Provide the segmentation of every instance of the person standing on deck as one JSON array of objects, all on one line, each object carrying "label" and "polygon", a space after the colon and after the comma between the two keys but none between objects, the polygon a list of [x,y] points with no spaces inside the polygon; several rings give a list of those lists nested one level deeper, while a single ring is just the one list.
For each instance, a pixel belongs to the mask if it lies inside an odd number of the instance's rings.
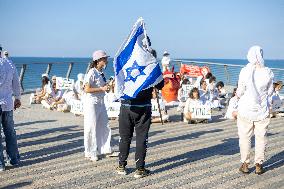
[{"label": "person standing on deck", "polygon": [[170,64],[171,58],[170,60],[170,55],[166,50],[163,54],[163,56],[161,62],[163,70],[161,71],[165,72],[167,69],[169,72],[170,68]]},{"label": "person standing on deck", "polygon": [[[152,107],[151,102],[153,89],[157,90],[161,90],[164,85],[164,80],[161,80],[155,87],[151,87],[147,89],[143,90],[138,93],[136,97],[130,100],[122,100],[121,105],[119,117],[119,132],[120,136],[119,149],[120,152],[119,157],[119,164],[116,170],[118,174],[126,175],[127,173],[126,168],[128,155],[129,155],[130,146],[133,135],[134,129],[136,133],[136,154],[135,152],[136,170],[134,176],[136,178],[141,178],[149,175],[150,171],[145,168],[145,161],[147,149],[148,138],[148,134],[150,127],[151,123]],[[151,49],[152,55],[156,58],[155,54],[155,50]],[[150,40],[148,37],[149,42],[150,44]]]},{"label": "person standing on deck", "polygon": [[109,57],[103,50],[98,50],[93,53],[93,61],[90,69],[84,81],[84,90],[86,94],[84,100],[84,135],[85,157],[90,159],[92,161],[98,161],[98,156],[104,154],[108,156],[113,157],[118,156],[118,152],[112,152],[111,145],[110,146],[111,138],[111,130],[108,124],[108,118],[106,109],[104,101],[105,92],[109,91],[109,87],[106,82],[106,79],[102,70],[106,68],[108,62],[107,59]]},{"label": "person standing on deck", "polygon": [[[10,164],[13,166],[18,166],[20,159],[20,157],[18,149],[16,133],[14,128],[13,111],[21,106],[20,95],[21,97],[21,89],[20,85],[19,78],[16,68],[12,61],[8,61],[4,58],[1,58],[1,53],[2,49],[0,46],[0,171],[5,171],[5,165],[3,152],[2,137],[2,127],[5,136],[6,150],[10,160]],[[15,99],[13,103],[13,95]]]},{"label": "person standing on deck", "polygon": [[143,18],[139,18],[132,28],[131,33],[121,46],[114,58],[115,88],[116,97],[121,99],[121,104],[119,118],[119,133],[120,137],[119,146],[119,161],[116,170],[117,174],[123,175],[127,175],[127,161],[130,151],[130,147],[133,136],[134,130],[136,134],[136,150],[135,154],[136,170],[134,176],[136,178],[141,178],[149,175],[151,171],[145,168],[145,163],[148,140],[148,135],[151,123],[152,106],[151,103],[153,87],[159,90],[163,89],[164,83],[163,76],[159,65],[156,59],[157,55],[155,50],[151,48],[151,42],[149,37],[146,32],[145,24]]},{"label": "person standing on deck", "polygon": [[242,164],[239,170],[244,173],[249,173],[248,165],[250,161],[251,138],[254,132],[255,136],[255,173],[260,174],[264,173],[263,164],[265,156],[265,148],[267,144],[267,131],[270,120],[271,96],[273,93],[273,83],[274,75],[272,71],[267,67],[265,67],[263,57],[263,51],[261,47],[257,46],[254,46],[249,49],[247,56],[249,63],[240,71],[238,86],[236,94],[239,99],[238,104],[238,116],[237,121],[239,140],[241,159]]}]

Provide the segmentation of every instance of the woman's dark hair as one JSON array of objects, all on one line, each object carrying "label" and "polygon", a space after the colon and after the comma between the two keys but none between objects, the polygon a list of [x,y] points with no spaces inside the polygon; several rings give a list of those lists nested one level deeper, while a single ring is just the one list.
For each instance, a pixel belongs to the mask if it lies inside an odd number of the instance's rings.
[{"label": "woman's dark hair", "polygon": [[150,47],[151,45],[151,41],[148,35],[147,34],[147,40]]},{"label": "woman's dark hair", "polygon": [[42,79],[42,88],[43,90],[44,86],[48,84],[49,80],[49,78],[45,76],[43,76]]},{"label": "woman's dark hair", "polygon": [[181,84],[184,85],[188,84],[190,82],[189,79],[185,78],[185,80],[184,78]]},{"label": "woman's dark hair", "polygon": [[189,96],[192,100],[194,98],[193,95],[194,92],[197,92],[198,94],[198,99],[200,99],[200,96],[198,88],[194,87],[193,90],[192,88],[189,94]]},{"label": "woman's dark hair", "polygon": [[205,75],[205,79],[209,79],[214,75],[210,72],[209,72]]},{"label": "woman's dark hair", "polygon": [[56,88],[56,83],[52,83],[52,88]]},{"label": "woman's dark hair", "polygon": [[190,82],[189,81],[186,77],[185,79],[183,79],[180,85],[180,88],[182,88],[182,85],[186,85]]},{"label": "woman's dark hair", "polygon": [[220,81],[216,84],[216,88],[219,88],[219,85],[222,89],[224,87],[224,83],[221,81]]},{"label": "woman's dark hair", "polygon": [[274,91],[279,84],[275,83],[273,83],[273,87]]},{"label": "woman's dark hair", "polygon": [[150,53],[156,58],[157,58],[157,54],[156,50],[153,49],[152,48]]},{"label": "woman's dark hair", "polygon": [[213,83],[211,82],[216,81],[216,77],[214,76],[213,76],[209,78],[209,83]]},{"label": "woman's dark hair", "polygon": [[233,91],[231,98],[234,98],[232,97],[236,96],[236,94],[237,88],[234,88]]},{"label": "woman's dark hair", "polygon": [[96,68],[98,63],[98,60],[94,60],[96,61],[92,61],[90,65],[90,68]]},{"label": "woman's dark hair", "polygon": [[200,87],[205,81],[205,83],[207,82],[203,79],[201,79],[200,83]]}]

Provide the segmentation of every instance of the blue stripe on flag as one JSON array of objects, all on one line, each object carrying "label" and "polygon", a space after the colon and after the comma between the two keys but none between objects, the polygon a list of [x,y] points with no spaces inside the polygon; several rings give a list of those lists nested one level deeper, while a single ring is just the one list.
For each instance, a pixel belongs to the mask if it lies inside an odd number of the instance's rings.
[{"label": "blue stripe on flag", "polygon": [[136,90],[133,96],[136,97],[137,95],[141,90],[146,88],[154,83],[162,74],[159,64],[157,64],[156,67],[155,67],[147,78],[145,82]]},{"label": "blue stripe on flag", "polygon": [[153,69],[151,73],[147,78],[145,82],[134,92],[133,97],[131,97],[125,94],[120,98],[122,98],[127,100],[135,98],[141,90],[142,90],[153,84],[162,74],[159,64],[158,63],[154,69]]},{"label": "blue stripe on flag", "polygon": [[137,30],[136,32],[128,44],[120,54],[117,58],[116,63],[116,74],[117,76],[119,72],[122,68],[127,62],[130,58],[134,48],[134,46],[136,42],[139,35],[143,34],[144,31],[143,26],[142,24]]}]

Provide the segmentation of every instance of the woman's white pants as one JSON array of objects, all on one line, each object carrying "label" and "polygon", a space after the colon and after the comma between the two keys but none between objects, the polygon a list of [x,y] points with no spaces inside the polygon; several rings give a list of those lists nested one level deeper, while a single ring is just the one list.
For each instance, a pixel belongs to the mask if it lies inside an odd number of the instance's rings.
[{"label": "woman's white pants", "polygon": [[85,156],[91,157],[90,156],[94,157],[103,154],[111,153],[111,148],[110,144],[111,138],[111,130],[109,127],[108,122],[108,118],[106,109],[105,105],[103,101],[96,104],[89,102],[86,100],[84,104],[84,138]]},{"label": "woman's white pants", "polygon": [[239,140],[239,144],[241,156],[241,162],[244,163],[244,162],[249,163],[250,161],[251,140],[251,138],[254,132],[255,136],[255,163],[257,163],[262,164],[265,158],[265,150],[267,143],[267,134],[268,126],[270,122],[270,118],[267,118],[263,120],[259,121],[249,121],[245,119],[238,116],[237,120],[238,130]]}]

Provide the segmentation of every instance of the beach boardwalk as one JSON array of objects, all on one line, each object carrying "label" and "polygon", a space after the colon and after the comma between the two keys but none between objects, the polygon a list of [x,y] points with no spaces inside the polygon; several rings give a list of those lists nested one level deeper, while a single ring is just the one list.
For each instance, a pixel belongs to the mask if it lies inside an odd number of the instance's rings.
[{"label": "beach boardwalk", "polygon": [[[251,172],[248,176],[241,174],[238,170],[240,163],[237,130],[235,121],[219,119],[207,124],[188,124],[178,121],[178,115],[174,116],[175,109],[170,110],[171,117],[176,121],[162,125],[153,123],[149,135],[149,147],[146,160],[147,166],[154,174],[138,180],[133,177],[135,165],[134,159],[135,145],[135,136],[131,149],[128,168],[130,173],[125,176],[115,174],[118,158],[105,158],[96,162],[92,162],[84,158],[83,137],[83,117],[74,115],[70,113],[63,113],[42,109],[41,105],[28,105],[28,95],[22,96],[23,106],[14,112],[19,147],[21,155],[21,165],[16,168],[7,167],[6,172],[0,172],[0,188],[152,188],[271,188],[284,188],[284,129],[283,118],[273,118],[269,130],[269,140],[267,152],[267,160],[264,164],[267,172],[260,176],[253,173],[253,163],[251,163]],[[117,121],[113,120],[109,122],[112,130],[112,143],[117,151],[119,138]]]}]

